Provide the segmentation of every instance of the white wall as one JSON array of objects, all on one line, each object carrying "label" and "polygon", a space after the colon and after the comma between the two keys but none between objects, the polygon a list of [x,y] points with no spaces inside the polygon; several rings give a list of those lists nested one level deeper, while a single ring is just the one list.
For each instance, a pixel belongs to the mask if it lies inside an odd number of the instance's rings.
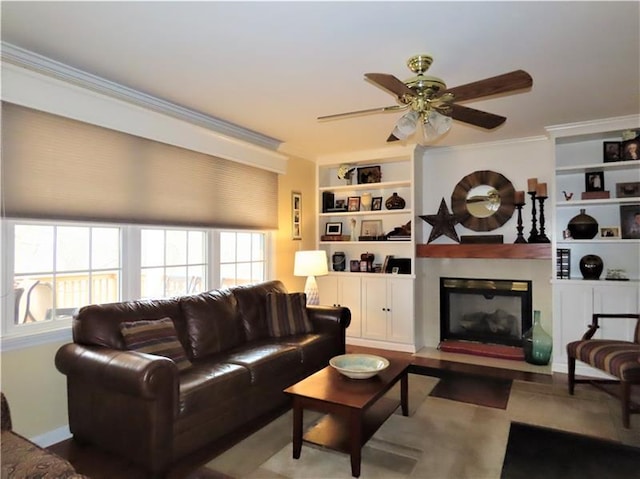
[{"label": "white wall", "polygon": [[[548,237],[552,231],[550,205],[554,204],[553,180],[554,174],[553,157],[553,143],[548,138],[540,137],[514,141],[469,145],[461,147],[426,149],[417,166],[416,188],[418,192],[418,214],[436,214],[443,197],[451,213],[451,195],[457,183],[465,176],[479,170],[490,170],[500,173],[512,182],[516,190],[527,190],[527,178],[537,177],[539,182],[547,182],[550,197],[545,208],[549,212],[545,229]],[[533,284],[533,308],[541,311],[543,328],[552,333],[552,291],[550,282],[552,273],[552,260],[525,260],[443,259],[417,258],[416,306],[418,329],[422,331],[424,346],[436,347],[440,339],[439,280],[440,276],[532,280]],[[494,234],[503,234],[505,243],[513,243],[516,237],[516,212],[505,225],[491,232],[475,232],[456,224],[457,235]],[[417,243],[426,243],[432,228],[429,224],[416,217]],[[523,211],[524,236],[528,237],[531,227],[530,197],[526,196],[527,203]],[[432,244],[456,244],[452,239],[442,236]]]}]

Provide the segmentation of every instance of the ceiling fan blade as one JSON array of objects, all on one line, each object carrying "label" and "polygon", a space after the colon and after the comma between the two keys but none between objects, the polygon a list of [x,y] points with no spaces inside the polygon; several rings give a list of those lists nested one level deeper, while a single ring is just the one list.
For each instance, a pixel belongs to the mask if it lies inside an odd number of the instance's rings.
[{"label": "ceiling fan blade", "polygon": [[506,121],[506,117],[501,116],[486,112],[463,106],[454,104],[450,106],[451,108],[451,113],[450,115],[453,119],[467,123],[487,129],[493,129],[501,125]]},{"label": "ceiling fan blade", "polygon": [[458,102],[497,94],[510,92],[531,87],[533,83],[532,77],[526,72],[522,70],[517,70],[512,72],[481,80],[446,90],[441,94],[450,93],[454,95],[454,101]]},{"label": "ceiling fan blade", "polygon": [[399,141],[400,139],[396,137],[393,133],[391,133],[386,141],[389,142]]},{"label": "ceiling fan blade", "polygon": [[373,108],[364,110],[354,111],[336,114],[321,116],[316,119],[321,120],[330,120],[353,116],[363,115],[367,114],[376,113],[381,113],[391,111],[395,111],[407,109],[409,105],[393,105],[393,106]]},{"label": "ceiling fan blade", "polygon": [[366,73],[365,77],[400,98],[406,95],[414,97],[416,93],[408,87],[400,80],[393,75],[380,73]]}]

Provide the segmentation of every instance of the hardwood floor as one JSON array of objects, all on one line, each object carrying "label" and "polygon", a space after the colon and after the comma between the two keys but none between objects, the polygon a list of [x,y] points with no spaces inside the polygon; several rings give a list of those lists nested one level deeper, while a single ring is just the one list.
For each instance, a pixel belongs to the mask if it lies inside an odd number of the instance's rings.
[{"label": "hardwood floor", "polygon": [[[348,346],[346,351],[352,353],[357,352],[383,355],[388,358],[410,358],[412,362],[411,372],[437,377],[457,372],[477,376],[547,383],[560,382],[566,383],[566,376],[556,374],[550,375],[503,369],[413,356],[413,354],[353,346]],[[79,473],[84,474],[93,479],[143,479],[147,477],[144,471],[124,460],[90,446],[81,446],[71,439],[58,443],[47,448],[70,461]],[[215,443],[186,457],[174,465],[166,479],[230,479],[226,476],[204,470],[201,466],[277,416],[273,415],[252,428],[240,431],[232,438],[226,438],[224,442]],[[479,389],[471,394],[491,394],[485,390]]]}]

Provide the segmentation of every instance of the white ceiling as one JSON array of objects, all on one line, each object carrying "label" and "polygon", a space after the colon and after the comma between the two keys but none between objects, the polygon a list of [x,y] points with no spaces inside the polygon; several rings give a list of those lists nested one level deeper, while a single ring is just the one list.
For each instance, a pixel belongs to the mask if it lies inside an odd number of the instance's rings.
[{"label": "white ceiling", "polygon": [[316,121],[317,116],[396,104],[391,95],[363,79],[366,72],[390,73],[403,80],[412,76],[405,63],[410,56],[423,52],[435,57],[429,74],[441,77],[451,87],[522,68],[534,78],[532,91],[496,98],[469,102],[465,105],[508,117],[506,124],[490,132],[458,122],[436,145],[457,145],[542,135],[546,126],[640,113],[640,2],[176,2],[2,2],[2,40],[109,80],[279,140],[283,152],[311,157],[339,152],[382,147],[400,113],[375,114],[328,122]]}]

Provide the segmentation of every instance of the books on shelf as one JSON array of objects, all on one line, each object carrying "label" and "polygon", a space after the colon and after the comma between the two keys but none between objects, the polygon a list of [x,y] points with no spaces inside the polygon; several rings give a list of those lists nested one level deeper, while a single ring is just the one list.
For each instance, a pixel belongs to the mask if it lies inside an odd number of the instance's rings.
[{"label": "books on shelf", "polygon": [[411,240],[411,236],[409,235],[390,235],[392,236],[387,236],[387,240],[390,241],[409,241]]},{"label": "books on shelf", "polygon": [[558,248],[556,256],[557,256],[557,265],[556,270],[558,279],[570,279],[570,262],[571,250],[567,248]]}]

